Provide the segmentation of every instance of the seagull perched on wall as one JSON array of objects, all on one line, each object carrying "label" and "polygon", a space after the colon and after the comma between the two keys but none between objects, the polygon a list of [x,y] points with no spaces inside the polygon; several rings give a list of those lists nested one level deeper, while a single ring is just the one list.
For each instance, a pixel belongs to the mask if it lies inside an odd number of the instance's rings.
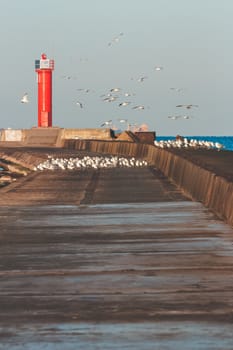
[{"label": "seagull perched on wall", "polygon": [[28,97],[28,93],[25,93],[21,99],[21,103],[29,103]]}]

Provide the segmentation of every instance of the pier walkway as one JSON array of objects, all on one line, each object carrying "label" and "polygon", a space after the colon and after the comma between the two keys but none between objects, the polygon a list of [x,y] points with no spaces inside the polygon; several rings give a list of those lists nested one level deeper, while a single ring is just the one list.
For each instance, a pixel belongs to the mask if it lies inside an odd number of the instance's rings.
[{"label": "pier walkway", "polygon": [[36,172],[22,178],[0,190],[0,349],[23,350],[129,349],[151,350],[158,349],[199,350],[204,349],[233,349],[232,325],[233,319],[233,228],[217,218],[200,203],[192,201],[153,167],[137,169],[126,168],[78,171]]}]

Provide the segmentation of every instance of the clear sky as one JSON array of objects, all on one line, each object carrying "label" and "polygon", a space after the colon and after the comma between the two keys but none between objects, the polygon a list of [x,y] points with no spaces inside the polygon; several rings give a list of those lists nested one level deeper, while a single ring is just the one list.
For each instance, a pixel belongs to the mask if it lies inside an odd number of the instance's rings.
[{"label": "clear sky", "polygon": [[[53,126],[72,128],[98,128],[105,121],[112,120],[115,127],[120,125],[118,119],[127,119],[129,124],[146,124],[159,135],[233,135],[233,122],[231,104],[233,89],[233,24],[233,0],[65,0],[0,0],[0,32],[1,44],[0,85],[1,99],[0,128],[29,128],[37,125],[37,86],[34,62],[44,52],[56,61],[53,76]],[[117,98],[111,102],[104,100],[112,88],[121,88],[120,92],[114,93]],[[26,91],[30,101],[27,105],[19,102]],[[198,105],[190,108],[176,107],[176,105]],[[142,110],[132,108],[139,105],[144,106]],[[123,102],[131,102],[126,106],[118,105]],[[77,105],[77,101],[82,102],[83,108]],[[164,68],[156,71],[155,66]],[[143,81],[139,81],[141,77],[146,77]]]}]

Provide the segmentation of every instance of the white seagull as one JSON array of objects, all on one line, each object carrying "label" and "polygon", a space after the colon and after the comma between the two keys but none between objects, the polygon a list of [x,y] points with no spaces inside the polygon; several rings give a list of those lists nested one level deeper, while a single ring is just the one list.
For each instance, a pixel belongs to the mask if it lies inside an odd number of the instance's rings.
[{"label": "white seagull", "polygon": [[130,101],[127,101],[119,103],[120,108],[122,106],[125,107],[123,106],[128,106],[131,102]]},{"label": "white seagull", "polygon": [[83,108],[83,104],[81,102],[77,101],[76,104],[77,105],[81,108]]},{"label": "white seagull", "polygon": [[28,97],[28,93],[25,93],[21,99],[21,103],[29,103]]},{"label": "white seagull", "polygon": [[110,89],[110,92],[118,92],[122,89],[118,88],[114,88]]},{"label": "white seagull", "polygon": [[163,67],[162,66],[156,66],[153,68],[157,71],[159,71],[163,70]]},{"label": "white seagull", "polygon": [[188,115],[184,115],[183,118],[187,120],[188,119],[194,118],[193,117]]},{"label": "white seagull", "polygon": [[124,96],[127,97],[134,95],[135,97],[135,93],[126,92],[125,91]]},{"label": "white seagull", "polygon": [[173,115],[175,116],[169,116],[167,117],[173,120],[176,120],[182,117],[183,116],[177,115]]},{"label": "white seagull", "polygon": [[183,91],[183,88],[180,88],[172,87],[169,89],[177,92],[179,92]]},{"label": "white seagull", "polygon": [[143,77],[139,77],[137,80],[138,82],[142,82],[149,77],[145,76],[141,76]]},{"label": "white seagull", "polygon": [[100,126],[101,127],[108,125],[111,125],[112,124],[112,120],[107,121],[103,122]]},{"label": "white seagull", "polygon": [[180,104],[182,105],[176,105],[176,107],[185,107],[187,109],[191,109],[193,107],[198,107],[200,106],[191,104],[187,105],[184,105]]},{"label": "white seagull", "polygon": [[127,123],[129,121],[126,119],[119,119],[117,120],[121,123]]},{"label": "white seagull", "polygon": [[107,102],[111,102],[115,101],[118,97],[119,96],[114,96],[110,95],[110,96],[103,99],[103,101]]},{"label": "white seagull", "polygon": [[124,35],[124,34],[122,31],[120,34],[112,39],[111,42],[108,43],[108,46],[111,46],[113,42],[114,43],[118,43],[120,41],[120,37]]},{"label": "white seagull", "polygon": [[146,108],[142,105],[139,105],[137,106],[132,107],[132,109],[138,110],[142,110]]}]

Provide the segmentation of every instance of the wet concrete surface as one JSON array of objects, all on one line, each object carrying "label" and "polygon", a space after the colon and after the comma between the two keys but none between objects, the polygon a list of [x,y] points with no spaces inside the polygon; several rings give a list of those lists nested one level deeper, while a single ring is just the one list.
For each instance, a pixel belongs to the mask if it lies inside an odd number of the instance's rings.
[{"label": "wet concrete surface", "polygon": [[232,325],[233,319],[233,228],[219,220],[200,203],[190,201],[156,170],[151,168],[133,169],[117,169],[77,171],[39,172],[33,173],[0,190],[0,349],[176,349],[233,349]]}]

